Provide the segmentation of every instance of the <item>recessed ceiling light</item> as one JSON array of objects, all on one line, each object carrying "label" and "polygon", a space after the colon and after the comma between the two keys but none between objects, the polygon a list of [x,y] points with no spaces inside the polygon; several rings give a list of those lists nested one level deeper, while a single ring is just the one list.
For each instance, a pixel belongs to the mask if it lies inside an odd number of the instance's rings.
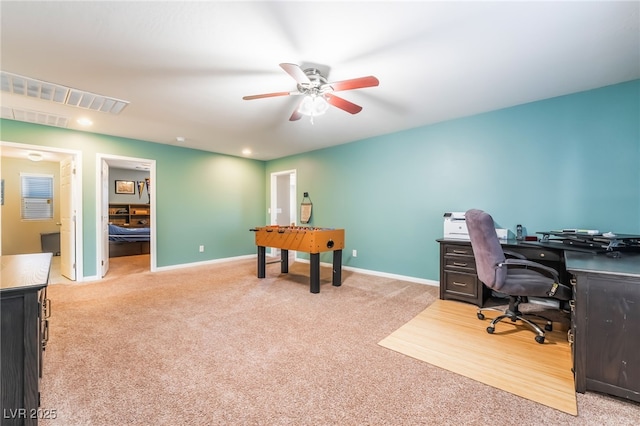
[{"label": "recessed ceiling light", "polygon": [[77,120],[77,123],[83,126],[91,126],[93,123],[90,119],[86,118],[81,118]]},{"label": "recessed ceiling light", "polygon": [[242,154],[245,155],[249,155],[253,152],[250,149],[246,148],[242,150]]},{"label": "recessed ceiling light", "polygon": [[176,141],[179,143],[183,143],[185,142],[185,138],[181,136],[177,136],[179,137],[176,137]]},{"label": "recessed ceiling light", "polygon": [[43,157],[41,153],[35,152],[29,152],[27,156],[30,160],[35,162],[40,161],[44,158]]}]

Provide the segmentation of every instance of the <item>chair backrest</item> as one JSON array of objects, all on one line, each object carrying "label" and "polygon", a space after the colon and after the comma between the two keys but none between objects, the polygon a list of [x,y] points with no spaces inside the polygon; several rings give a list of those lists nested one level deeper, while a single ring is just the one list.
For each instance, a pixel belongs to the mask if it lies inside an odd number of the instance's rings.
[{"label": "chair backrest", "polygon": [[495,289],[500,289],[506,277],[506,268],[497,268],[498,264],[505,261],[505,255],[496,232],[493,219],[489,214],[481,210],[475,209],[470,209],[465,214],[465,219],[476,263],[477,275],[482,282],[489,287]]}]

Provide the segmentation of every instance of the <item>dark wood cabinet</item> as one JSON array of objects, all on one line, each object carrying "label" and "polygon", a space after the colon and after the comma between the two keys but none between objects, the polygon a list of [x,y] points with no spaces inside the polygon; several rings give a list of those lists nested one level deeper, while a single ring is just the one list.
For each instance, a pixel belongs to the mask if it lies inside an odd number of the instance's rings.
[{"label": "dark wood cabinet", "polygon": [[[574,283],[575,305],[573,314],[572,331],[574,342],[574,358],[576,390],[583,393],[588,390],[597,391],[640,402],[640,274],[633,275],[628,268],[624,274],[608,273],[594,270],[574,270]],[[572,263],[572,257],[576,259],[599,261],[602,271],[612,270],[607,265],[621,266],[633,261],[640,272],[640,255],[626,254],[619,259],[596,258],[585,254],[570,254],[568,264]]]},{"label": "dark wood cabinet", "polygon": [[46,289],[48,282],[52,253],[5,256],[0,256],[2,280],[0,284],[0,390],[2,411],[0,421],[3,426],[16,425],[37,425],[39,414],[39,384],[42,374],[42,357],[48,334],[48,318],[49,304],[46,298]]},{"label": "dark wood cabinet", "polygon": [[469,242],[463,241],[459,242],[445,242],[441,243],[441,255],[440,259],[441,269],[440,299],[444,299],[464,301],[482,307],[490,292],[488,288],[481,283],[476,274],[476,269],[475,260],[472,249]]}]

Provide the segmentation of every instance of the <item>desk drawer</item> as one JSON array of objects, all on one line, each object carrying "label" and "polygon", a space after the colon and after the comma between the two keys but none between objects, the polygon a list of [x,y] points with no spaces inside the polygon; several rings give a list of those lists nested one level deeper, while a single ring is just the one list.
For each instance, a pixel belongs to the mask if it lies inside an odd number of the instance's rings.
[{"label": "desk drawer", "polygon": [[457,295],[476,299],[478,296],[478,288],[477,277],[475,274],[471,274],[459,272],[445,271],[444,276],[445,293]]},{"label": "desk drawer", "polygon": [[443,253],[445,256],[448,255],[470,256],[473,257],[474,255],[470,243],[465,245],[449,244],[443,244]]},{"label": "desk drawer", "polygon": [[508,250],[513,251],[523,255],[528,259],[534,261],[562,262],[562,256],[560,251],[547,250],[543,248],[527,247],[528,248],[522,247],[510,247],[505,249]]},{"label": "desk drawer", "polygon": [[474,257],[467,256],[463,256],[445,255],[443,260],[445,269],[461,271],[472,273],[476,273],[476,266]]}]

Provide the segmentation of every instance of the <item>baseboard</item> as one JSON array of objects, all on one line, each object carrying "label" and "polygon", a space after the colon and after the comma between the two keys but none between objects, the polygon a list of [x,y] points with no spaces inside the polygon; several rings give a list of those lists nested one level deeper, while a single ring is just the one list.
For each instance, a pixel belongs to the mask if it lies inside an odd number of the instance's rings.
[{"label": "baseboard", "polygon": [[181,264],[158,267],[157,266],[156,271],[166,271],[186,268],[198,266],[209,265],[234,261],[254,258],[258,255],[252,254],[250,255],[245,255],[233,257],[216,259],[204,261],[187,263]]},{"label": "baseboard", "polygon": [[[375,276],[393,279],[427,285],[439,287],[440,283],[441,282],[432,280],[396,274],[394,274],[377,271],[346,266],[342,265],[342,269],[362,274]],[[309,259],[304,259],[296,257],[294,260],[303,263],[310,263]],[[332,267],[332,263],[325,262],[321,262],[321,266]]]}]

